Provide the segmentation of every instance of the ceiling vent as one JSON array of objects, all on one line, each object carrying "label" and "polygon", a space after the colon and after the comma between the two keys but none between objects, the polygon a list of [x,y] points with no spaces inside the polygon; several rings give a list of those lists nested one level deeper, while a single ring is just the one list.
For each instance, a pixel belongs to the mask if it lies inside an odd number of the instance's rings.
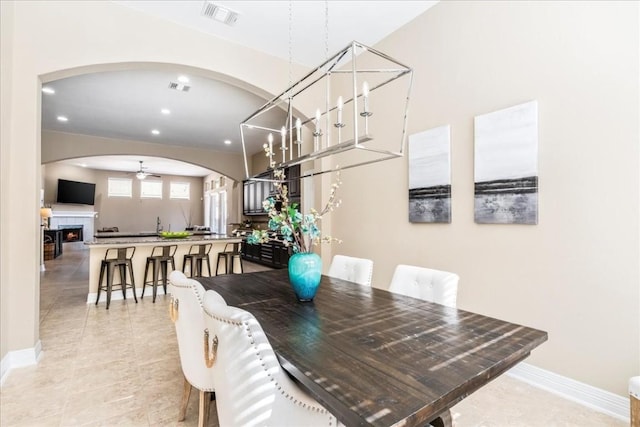
[{"label": "ceiling vent", "polygon": [[170,88],[168,89],[179,90],[177,91],[187,92],[190,90],[191,86],[186,85],[182,83],[172,82],[170,82],[168,87]]},{"label": "ceiling vent", "polygon": [[238,13],[230,9],[220,5],[218,5],[210,1],[205,1],[202,11],[202,15],[209,18],[222,23],[232,26],[237,22],[239,15]]}]

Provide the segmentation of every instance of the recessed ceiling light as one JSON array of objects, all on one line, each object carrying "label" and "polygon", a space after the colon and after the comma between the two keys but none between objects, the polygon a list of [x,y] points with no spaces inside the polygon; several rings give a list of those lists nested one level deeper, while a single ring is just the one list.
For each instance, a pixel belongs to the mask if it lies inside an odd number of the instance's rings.
[{"label": "recessed ceiling light", "polygon": [[152,129],[154,130],[151,130],[151,133],[154,135],[159,135],[160,133],[160,131],[156,129]]},{"label": "recessed ceiling light", "polygon": [[189,82],[189,78],[183,75],[182,75],[178,77],[178,81],[182,83],[187,83]]},{"label": "recessed ceiling light", "polygon": [[161,109],[161,113],[165,115],[168,115],[172,112],[168,109],[166,108],[162,108],[164,109]]},{"label": "recessed ceiling light", "polygon": [[49,87],[43,87],[42,90],[43,93],[50,94],[55,94],[55,90],[53,88]]},{"label": "recessed ceiling light", "polygon": [[68,120],[68,118],[64,116],[57,116],[57,120],[63,122],[67,122]]},{"label": "recessed ceiling light", "polygon": [[229,145],[233,142],[232,141],[227,139],[227,140],[224,141],[224,144]]},{"label": "recessed ceiling light", "polygon": [[85,163],[80,163],[79,166],[85,168],[87,167],[87,164]]}]

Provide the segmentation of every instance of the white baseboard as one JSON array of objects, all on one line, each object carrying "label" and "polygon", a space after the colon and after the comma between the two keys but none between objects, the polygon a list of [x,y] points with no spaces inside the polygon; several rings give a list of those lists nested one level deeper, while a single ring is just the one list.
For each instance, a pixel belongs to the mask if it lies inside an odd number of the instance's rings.
[{"label": "white baseboard", "polygon": [[[113,291],[111,295],[111,301],[122,300],[123,298],[122,291],[118,289]],[[87,294],[87,304],[95,304],[96,302],[97,292]],[[153,292],[152,288],[147,287],[144,295],[148,298],[153,299]],[[160,284],[157,288],[157,296],[166,295],[163,288]],[[100,295],[100,303],[106,303],[106,292],[102,291]],[[133,292],[131,289],[127,289],[126,292],[127,299],[133,299]],[[139,300],[142,294],[142,288],[136,288],[136,295]]]},{"label": "white baseboard", "polygon": [[0,386],[3,384],[12,369],[37,364],[39,358],[41,354],[42,348],[41,342],[39,339],[33,348],[30,348],[8,352],[0,362]]},{"label": "white baseboard", "polygon": [[520,380],[558,395],[593,409],[624,421],[629,422],[630,418],[630,402],[628,397],[624,397],[554,373],[534,366],[526,363],[521,363],[508,371],[508,375]]}]

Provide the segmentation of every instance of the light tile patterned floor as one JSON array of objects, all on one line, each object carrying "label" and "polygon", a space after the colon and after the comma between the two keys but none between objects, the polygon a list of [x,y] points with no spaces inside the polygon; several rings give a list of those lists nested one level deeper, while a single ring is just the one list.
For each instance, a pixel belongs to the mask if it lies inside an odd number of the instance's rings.
[{"label": "light tile patterned floor", "polygon": [[[88,252],[81,243],[65,243],[63,256],[45,263],[47,270],[41,277],[40,333],[43,351],[38,366],[13,369],[0,390],[0,425],[4,427],[15,426],[197,426],[197,393],[192,393],[186,421],[176,422],[182,389],[182,376],[174,328],[168,316],[168,297],[159,296],[154,305],[149,297],[139,302],[115,300],[107,312],[104,305],[86,304],[88,273]],[[626,423],[596,412],[506,376],[498,379],[466,399],[452,409],[456,427],[536,426],[623,427]],[[246,271],[258,271],[265,268],[255,264],[245,263]],[[217,426],[215,405],[211,405],[211,426]]]}]

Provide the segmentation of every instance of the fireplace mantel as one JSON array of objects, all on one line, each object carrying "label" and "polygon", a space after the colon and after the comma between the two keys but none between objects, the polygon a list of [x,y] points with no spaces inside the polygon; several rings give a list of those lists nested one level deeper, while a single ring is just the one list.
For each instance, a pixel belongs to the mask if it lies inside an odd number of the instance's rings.
[{"label": "fireplace mantel", "polygon": [[74,217],[95,218],[98,212],[90,211],[63,211],[55,210],[51,213],[53,217]]}]

